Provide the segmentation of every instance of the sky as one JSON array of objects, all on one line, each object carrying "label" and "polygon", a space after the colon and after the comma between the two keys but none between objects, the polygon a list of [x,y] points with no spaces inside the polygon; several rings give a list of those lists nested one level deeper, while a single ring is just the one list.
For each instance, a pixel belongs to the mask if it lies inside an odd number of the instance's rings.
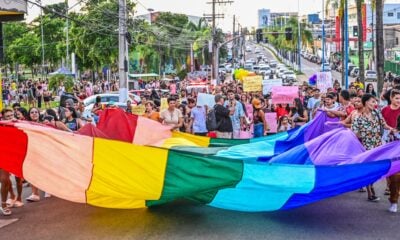
[{"label": "sky", "polygon": [[[217,20],[217,25],[222,28],[225,32],[231,31],[233,24],[233,16],[237,16],[237,20],[242,26],[249,27],[256,27],[258,24],[258,16],[257,10],[264,8],[269,9],[273,12],[282,12],[287,11],[294,12],[298,11],[299,6],[300,15],[320,12],[323,9],[322,0],[235,0],[232,4],[221,5],[217,7],[217,13],[223,13],[226,18]],[[133,0],[138,2],[137,9],[137,15],[148,13],[147,9],[151,8],[157,11],[168,11],[176,13],[183,13],[188,15],[201,16],[204,14],[210,14],[212,9],[210,4],[206,4],[212,0]],[[38,7],[30,5],[29,3],[27,20],[30,21],[34,18],[39,15],[40,11]],[[42,0],[44,5],[61,2],[65,0]],[[78,2],[78,0],[69,0],[69,5],[71,6]],[[384,2],[395,2],[400,3],[400,0],[387,0]],[[74,8],[79,10],[79,7]]]},{"label": "sky", "polygon": [[[263,8],[271,9],[271,11],[275,12],[290,11],[297,12],[298,0],[234,0],[235,3],[217,6],[216,11],[218,13],[224,13],[225,17],[226,18],[217,20],[217,25],[226,31],[230,31],[232,28],[233,22],[233,15],[237,16],[237,21],[243,26],[252,27],[252,26],[256,27],[258,23],[257,10]],[[203,16],[203,14],[211,14],[211,4],[206,4],[212,0],[139,0],[137,7],[137,15],[148,13],[147,9],[151,8],[157,11],[167,11],[197,16]],[[300,14],[319,12],[322,8],[322,0],[299,0],[300,4]],[[30,21],[37,16],[40,12],[39,8],[30,4],[29,3],[27,20]],[[42,0],[44,5],[61,2],[65,0]],[[70,7],[79,1],[77,0],[69,0]],[[79,7],[74,8],[79,10]]]}]

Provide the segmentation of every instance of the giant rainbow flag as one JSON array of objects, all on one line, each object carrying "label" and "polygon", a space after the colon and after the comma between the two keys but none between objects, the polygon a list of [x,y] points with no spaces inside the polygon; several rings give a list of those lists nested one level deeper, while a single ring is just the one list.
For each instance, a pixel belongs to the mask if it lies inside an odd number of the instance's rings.
[{"label": "giant rainbow flag", "polygon": [[341,127],[322,113],[312,122],[298,129],[288,132],[255,140],[224,141],[171,132],[165,127],[137,116],[125,115],[118,111],[111,111],[105,113],[97,129],[89,125],[81,133],[88,136],[59,131],[51,128],[22,122],[12,123],[1,123],[0,128],[0,167],[25,179],[41,189],[63,199],[75,202],[110,208],[141,208],[165,203],[184,198],[219,208],[241,211],[270,211],[294,208],[360,188],[399,171],[400,142],[394,142],[369,151],[365,150],[351,131]]}]

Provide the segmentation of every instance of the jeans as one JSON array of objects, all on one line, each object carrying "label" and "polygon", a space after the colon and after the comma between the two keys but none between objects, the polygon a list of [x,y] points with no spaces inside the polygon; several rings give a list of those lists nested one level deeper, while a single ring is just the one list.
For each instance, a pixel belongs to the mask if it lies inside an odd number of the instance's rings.
[{"label": "jeans", "polygon": [[262,123],[258,123],[254,125],[254,138],[263,137],[264,135],[264,124]]}]

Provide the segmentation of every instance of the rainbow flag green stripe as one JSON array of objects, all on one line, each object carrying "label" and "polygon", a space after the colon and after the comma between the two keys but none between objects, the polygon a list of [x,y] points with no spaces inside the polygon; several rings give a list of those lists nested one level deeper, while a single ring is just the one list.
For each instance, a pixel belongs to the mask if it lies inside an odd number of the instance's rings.
[{"label": "rainbow flag green stripe", "polygon": [[226,188],[233,187],[241,180],[243,172],[243,163],[238,161],[222,160],[201,156],[200,154],[180,152],[176,150],[169,150],[168,157],[168,162],[166,170],[164,185],[160,200],[154,201],[147,201],[145,205],[150,206],[160,204],[181,198],[186,198],[207,204],[211,202],[219,190]]}]

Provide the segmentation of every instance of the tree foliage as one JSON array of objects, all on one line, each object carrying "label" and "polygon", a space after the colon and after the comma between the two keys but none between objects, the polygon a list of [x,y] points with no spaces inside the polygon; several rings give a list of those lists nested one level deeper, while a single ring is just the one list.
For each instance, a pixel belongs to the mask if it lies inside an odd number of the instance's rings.
[{"label": "tree foliage", "polygon": [[[75,52],[76,56],[76,62],[80,70],[98,70],[105,66],[109,66],[112,70],[117,71],[118,57],[118,1],[104,0],[86,0],[83,9],[78,13],[68,12],[69,25],[68,29],[66,15],[68,7],[65,2],[45,6],[42,17],[38,17],[29,25],[22,22],[5,24],[5,39],[7,63],[11,65],[17,63],[33,68],[41,66],[41,59],[42,49],[41,45],[42,35],[41,27],[43,27],[44,52],[45,64],[50,66],[51,71],[60,66],[67,54],[67,30],[69,37],[69,53]],[[150,23],[142,19],[133,17],[135,6],[134,1],[128,0],[128,27],[130,43],[129,50],[131,58],[130,68],[135,71],[146,72],[162,72],[172,68],[175,72],[179,72],[187,65],[190,54],[190,48],[192,44],[195,57],[200,63],[209,59],[208,52],[208,43],[211,39],[211,29],[203,19],[197,23],[189,20],[187,15],[165,12],[157,13],[155,21]],[[224,35],[220,29],[217,33],[217,42],[225,42]],[[221,58],[227,55],[227,49],[221,49]]]}]

